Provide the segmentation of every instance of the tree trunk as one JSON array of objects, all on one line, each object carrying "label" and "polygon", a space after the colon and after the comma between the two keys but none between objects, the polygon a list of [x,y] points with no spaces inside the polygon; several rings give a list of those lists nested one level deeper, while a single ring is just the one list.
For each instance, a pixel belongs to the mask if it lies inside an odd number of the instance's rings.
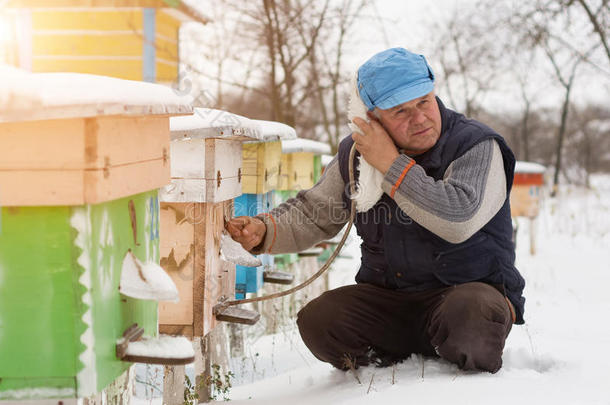
[{"label": "tree trunk", "polygon": [[551,194],[552,197],[556,196],[558,190],[559,176],[560,172],[562,168],[562,153],[567,123],[567,120],[569,108],[569,103],[570,93],[573,81],[572,78],[566,87],[566,91],[564,101],[562,108],[560,126],[558,132],[558,136],[556,150],[556,156],[553,181],[553,186]]},{"label": "tree trunk", "polygon": [[526,161],[530,161],[529,144],[529,130],[528,126],[530,114],[530,102],[526,100],[525,109],[523,115],[521,129],[521,141],[522,159]]},{"label": "tree trunk", "polygon": [[271,16],[271,9],[273,0],[263,0],[265,15],[266,44],[269,57],[270,70],[269,74],[271,97],[271,120],[276,121],[281,120],[280,104],[280,100],[278,88],[276,81],[276,59],[275,32],[273,20]]}]

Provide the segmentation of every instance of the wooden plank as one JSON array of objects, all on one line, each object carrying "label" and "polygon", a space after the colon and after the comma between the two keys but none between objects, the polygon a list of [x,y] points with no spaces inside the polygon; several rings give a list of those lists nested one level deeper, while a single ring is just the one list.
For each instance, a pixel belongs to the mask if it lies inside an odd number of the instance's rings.
[{"label": "wooden plank", "polygon": [[17,169],[51,169],[56,170],[81,169],[85,167],[85,143],[84,139],[85,129],[85,121],[81,119],[69,119],[67,120],[51,120],[9,123],[0,123],[0,170]]},{"label": "wooden plank", "polygon": [[170,324],[193,325],[193,274],[194,252],[194,226],[185,215],[189,204],[175,204],[161,203],[160,216],[160,261],[161,265],[175,283],[180,297],[179,302],[159,302],[159,325]]},{"label": "wooden plank", "polygon": [[4,205],[76,205],[106,201],[154,189],[169,183],[169,119],[165,117],[125,117],[110,116],[94,118],[40,121],[0,124],[0,187],[3,192]]},{"label": "wooden plank", "polygon": [[156,82],[158,83],[173,82],[177,80],[178,76],[178,62],[172,63],[168,63],[161,60],[156,60]]},{"label": "wooden plank", "polygon": [[257,193],[257,188],[258,176],[246,175],[242,177],[242,193],[255,194]]},{"label": "wooden plank", "polygon": [[114,200],[123,197],[158,188],[170,183],[169,166],[169,161],[162,159],[157,159],[137,163],[114,167],[107,170],[89,170],[85,171],[85,178],[84,199],[86,204],[94,204],[105,201]]},{"label": "wooden plank", "polygon": [[290,159],[291,154],[282,154],[279,169],[278,190],[289,190],[289,178],[291,174],[291,170]]},{"label": "wooden plank", "polygon": [[201,216],[198,215],[198,219],[194,225],[194,243],[195,249],[194,266],[193,289],[193,335],[199,337],[204,337],[204,300],[205,282],[206,260],[206,225],[208,221],[205,203],[194,203],[193,206],[198,212],[204,214]]},{"label": "wooden plank", "polygon": [[[216,325],[216,320],[213,314],[213,307],[218,303],[220,296],[234,297],[234,265],[220,259],[220,237],[224,224],[225,215],[231,215],[232,201],[227,201],[219,203],[163,204],[161,211],[162,257],[169,258],[169,249],[187,245],[190,239],[188,231],[177,227],[183,227],[180,221],[188,221],[192,226],[192,249],[189,254],[193,255],[191,284],[192,292],[191,296],[192,314],[192,332],[195,337],[202,337],[208,334]],[[168,304],[164,303],[160,305],[160,317],[162,325],[177,324],[181,322],[187,323],[188,319],[184,318],[187,294],[183,303]],[[168,273],[176,282],[183,300],[182,290],[188,284],[184,281],[175,278],[179,273],[169,268]],[[164,266],[170,261],[162,258],[162,262]],[[170,239],[177,239],[173,243]],[[168,211],[174,210],[175,214]],[[186,274],[183,268],[182,273]],[[176,236],[172,237],[169,233]],[[184,258],[184,249],[182,254]]]},{"label": "wooden plank", "polygon": [[176,41],[178,40],[178,33],[181,23],[181,21],[164,10],[160,10],[157,12],[156,21],[157,33],[163,35],[163,36]]},{"label": "wooden plank", "polygon": [[242,174],[245,176],[257,176],[257,170],[258,150],[262,147],[262,143],[244,143],[242,149]]},{"label": "wooden plank", "polygon": [[46,9],[42,10],[33,10],[31,14],[33,30],[88,30],[119,31],[123,30],[138,31],[142,31],[142,15],[141,10],[132,9],[130,10],[88,10],[78,9],[68,10],[64,9],[58,10],[53,10]]},{"label": "wooden plank", "polygon": [[255,143],[245,142],[242,147],[242,163],[243,171],[244,175],[251,175],[255,176],[258,175],[258,165],[259,151],[263,147],[263,143]]},{"label": "wooden plank", "polygon": [[172,140],[170,145],[171,167],[171,177],[175,179],[205,179],[205,164],[206,150],[205,141],[201,139],[180,140]]},{"label": "wooden plank", "polygon": [[[261,194],[276,189],[279,184],[279,176],[281,157],[281,141],[275,141],[273,142],[247,143],[243,145],[242,154],[242,166],[243,180],[242,189],[243,193]],[[253,177],[256,177],[255,185],[252,185]]]},{"label": "wooden plank", "polygon": [[44,171],[24,170],[6,171],[0,170],[0,206],[47,206],[80,205],[84,204],[84,171],[54,170]]},{"label": "wooden plank", "polygon": [[206,181],[202,179],[172,179],[170,184],[164,187],[160,191],[160,200],[166,202],[206,202]]},{"label": "wooden plank", "polygon": [[182,405],[185,401],[184,397],[185,387],[185,367],[183,366],[164,366],[163,389],[163,405]]},{"label": "wooden plank", "polygon": [[224,203],[208,203],[206,206],[206,235],[205,280],[203,318],[203,336],[207,335],[216,325],[216,320],[213,313],[213,307],[217,304],[222,293],[222,265],[220,257],[220,241],[221,233],[224,228]]},{"label": "wooden plank", "polygon": [[279,179],[279,168],[281,160],[281,141],[275,141],[273,142],[265,142],[263,150],[259,152],[257,165],[258,175],[259,173],[258,193],[265,193],[275,189],[278,187]]},{"label": "wooden plank", "polygon": [[222,260],[221,264],[222,264],[221,270],[222,272],[221,277],[222,291],[222,295],[231,298],[235,296],[235,287],[236,265],[233,263]]},{"label": "wooden plank", "polygon": [[142,60],[140,55],[137,59],[128,59],[119,56],[112,58],[99,59],[93,58],[80,59],[76,57],[72,58],[45,58],[34,56],[32,62],[32,72],[72,72],[102,75],[129,80],[142,80]]},{"label": "wooden plank", "polygon": [[86,127],[88,131],[86,139],[86,168],[104,168],[108,163],[112,166],[128,164],[128,163],[169,158],[169,118],[152,116],[136,117],[103,116],[94,118],[85,119]]},{"label": "wooden plank", "polygon": [[38,34],[34,32],[32,40],[32,50],[34,56],[41,55],[68,55],[91,56],[141,56],[142,54],[144,40],[142,36],[135,33],[115,33],[107,35],[95,35],[79,33],[73,34],[61,34],[51,35],[47,33],[42,34]]},{"label": "wooden plank", "polygon": [[225,309],[218,313],[216,317],[218,321],[221,321],[235,323],[250,325],[255,325],[260,318],[260,314],[255,311],[246,309],[233,306]]},{"label": "wooden plank", "polygon": [[263,279],[265,283],[283,284],[287,285],[292,284],[294,280],[294,274],[278,271],[264,271],[263,275]]},{"label": "wooden plank", "polygon": [[211,138],[205,140],[205,173],[207,186],[206,195],[207,202],[218,202],[228,200],[237,197],[242,193],[241,184],[242,148],[241,142],[233,140]]},{"label": "wooden plank", "polygon": [[159,324],[159,333],[163,334],[184,336],[190,339],[194,338],[193,337],[193,325],[177,325]]},{"label": "wooden plank", "polygon": [[157,36],[155,39],[156,57],[169,61],[178,62],[178,56],[179,58],[178,49],[178,45],[177,41],[169,40]]},{"label": "wooden plank", "polygon": [[313,185],[313,153],[309,152],[296,152],[291,154],[291,166],[290,164],[291,172],[289,178],[289,190],[302,190],[311,188]]},{"label": "wooden plank", "polygon": [[216,180],[206,180],[206,201],[213,203],[224,201],[234,198],[242,194],[242,185],[238,177],[233,177],[229,178],[223,178],[220,188]]},{"label": "wooden plank", "polygon": [[0,123],[0,170],[21,169],[47,170],[82,169],[102,169],[108,166],[113,166],[168,157],[169,141],[169,119],[165,117],[134,117],[103,116],[87,119],[80,118],[60,120],[31,121],[12,123]]},{"label": "wooden plank", "polygon": [[48,206],[94,204],[112,200],[158,188],[170,182],[166,163],[161,160],[155,160],[111,168],[107,170],[7,170],[0,170],[0,204],[4,206]]}]

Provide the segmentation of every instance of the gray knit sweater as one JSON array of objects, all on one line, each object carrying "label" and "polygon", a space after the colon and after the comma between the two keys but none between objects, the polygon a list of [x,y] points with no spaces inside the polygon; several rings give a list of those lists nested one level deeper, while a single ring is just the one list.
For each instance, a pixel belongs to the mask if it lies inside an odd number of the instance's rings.
[{"label": "gray knit sweater", "polygon": [[[397,189],[394,198],[399,207],[416,222],[435,234],[451,243],[463,242],[484,226],[501,208],[506,197],[506,180],[500,148],[495,140],[491,139],[478,144],[450,164],[441,180],[436,181],[427,175],[422,167],[416,164],[409,170]],[[298,195],[272,210],[269,215],[257,216],[266,224],[266,234],[263,243],[251,251],[256,254],[264,252],[273,254],[297,252],[310,248],[319,242],[334,237],[349,219],[349,210],[344,207],[342,193],[346,185],[340,174],[336,156],[327,167],[320,181],[310,189],[301,191]],[[413,159],[402,153],[393,163],[384,178],[382,188],[388,195],[404,169]]]}]

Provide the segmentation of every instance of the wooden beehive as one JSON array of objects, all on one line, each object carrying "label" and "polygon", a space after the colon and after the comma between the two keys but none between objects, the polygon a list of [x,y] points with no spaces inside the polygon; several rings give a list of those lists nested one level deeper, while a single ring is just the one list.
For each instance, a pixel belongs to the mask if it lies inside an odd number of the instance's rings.
[{"label": "wooden beehive", "polygon": [[[75,74],[32,74],[10,68],[3,68],[0,72],[7,80],[0,88],[9,101],[12,91],[27,101],[23,103],[8,103],[0,113],[0,186],[3,206],[58,205],[74,205],[107,201],[158,187],[169,182],[169,113],[184,113],[192,111],[186,100],[179,97],[169,88],[142,83],[97,76]],[[148,99],[163,100],[155,105],[146,105],[141,102]]]},{"label": "wooden beehive", "polygon": [[544,177],[545,167],[535,163],[518,161],[516,165],[514,179],[510,197],[511,213],[513,217],[521,216],[531,218],[537,217],[539,212],[542,187],[544,184]]},{"label": "wooden beehive", "polygon": [[[148,266],[159,262],[159,205],[157,189],[170,179],[167,153],[169,146],[169,115],[191,111],[187,101],[177,98],[170,89],[150,84],[128,82],[116,79],[70,74],[67,81],[77,84],[71,91],[59,77],[5,70],[1,73],[10,79],[0,86],[0,93],[9,97],[0,100],[0,188],[1,192],[0,275],[2,282],[0,297],[0,321],[2,332],[0,345],[0,399],[86,398],[97,394],[126,372],[130,365],[116,357],[116,342],[127,328],[137,323],[148,338],[157,335],[157,302],[138,299],[120,293],[125,257],[134,257]],[[135,99],[129,96],[135,88],[149,95]],[[37,91],[27,92],[29,86]]]},{"label": "wooden beehive", "polygon": [[330,147],[326,144],[320,142],[304,139],[282,140],[282,155],[279,185],[278,190],[295,190],[297,191],[311,188],[320,177],[321,167],[320,155],[330,153]]},{"label": "wooden beehive", "polygon": [[163,202],[219,202],[229,200],[242,194],[242,186],[244,178],[242,156],[242,142],[255,139],[262,139],[261,133],[257,125],[247,118],[224,111],[211,109],[197,108],[192,116],[177,117],[171,120],[171,147],[170,152],[172,164],[171,174],[172,178],[171,185],[161,190]]},{"label": "wooden beehive", "polygon": [[244,144],[242,155],[243,157],[243,179],[242,192],[252,194],[263,194],[277,188],[278,187],[281,156],[281,145],[280,141],[272,141],[268,142],[256,142]]},{"label": "wooden beehive", "polygon": [[235,288],[235,265],[220,258],[220,240],[225,220],[233,217],[233,199],[242,194],[242,141],[261,138],[259,128],[246,118],[223,111],[197,108],[192,116],[179,117],[171,119],[171,184],[161,189],[161,264],[177,285],[181,298],[179,303],[161,303],[160,308],[160,330],[165,333],[178,334],[193,338],[206,336],[217,324],[212,309],[222,297],[233,298]]},{"label": "wooden beehive", "polygon": [[243,153],[243,184],[242,189],[243,193],[254,194],[263,194],[278,189],[280,181],[281,160],[282,148],[280,140],[285,140],[296,139],[296,132],[292,127],[276,122],[257,120],[253,120],[254,124],[258,126],[261,136],[263,142],[252,142],[244,144]]},{"label": "wooden beehive", "polygon": [[178,78],[178,53],[179,29],[182,23],[192,21],[207,23],[206,19],[185,3],[176,0],[174,8],[163,0],[129,0],[125,1],[105,0],[9,0],[4,11],[10,22],[10,37],[6,40],[12,47],[7,54],[6,62],[34,72],[74,72],[100,74],[125,79],[155,82],[175,82]]},{"label": "wooden beehive", "polygon": [[66,119],[0,123],[0,188],[2,192],[2,206],[76,205],[91,204],[112,200],[156,188],[169,182],[169,160],[168,117],[93,116]]}]

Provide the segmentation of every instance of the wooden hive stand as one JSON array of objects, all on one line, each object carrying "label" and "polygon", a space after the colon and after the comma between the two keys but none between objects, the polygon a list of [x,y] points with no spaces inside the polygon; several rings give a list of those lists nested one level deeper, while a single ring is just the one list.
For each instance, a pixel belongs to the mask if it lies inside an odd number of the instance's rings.
[{"label": "wooden hive stand", "polygon": [[[180,295],[180,301],[176,303],[163,303],[159,309],[160,331],[168,334],[185,336],[192,340],[196,350],[195,371],[201,398],[209,398],[209,388],[199,384],[209,372],[212,362],[226,363],[226,359],[220,359],[212,352],[219,338],[224,345],[222,334],[216,334],[219,321],[253,324],[259,319],[259,313],[239,308],[230,308],[220,313],[214,313],[214,307],[221,301],[235,298],[235,264],[221,254],[221,244],[225,221],[233,217],[234,199],[241,195],[244,178],[242,159],[242,142],[261,139],[260,127],[247,118],[224,111],[209,109],[196,109],[192,116],[179,117],[171,120],[171,184],[161,189],[161,264],[176,284]],[[183,403],[184,369],[175,367],[166,370],[166,383],[163,403]]]},{"label": "wooden hive stand", "polygon": [[544,185],[544,175],[546,168],[540,164],[529,162],[517,161],[515,168],[515,173],[510,197],[511,213],[511,217],[524,217],[529,220],[530,228],[530,252],[532,255],[536,253],[536,219],[539,213],[542,194],[542,189]]}]

